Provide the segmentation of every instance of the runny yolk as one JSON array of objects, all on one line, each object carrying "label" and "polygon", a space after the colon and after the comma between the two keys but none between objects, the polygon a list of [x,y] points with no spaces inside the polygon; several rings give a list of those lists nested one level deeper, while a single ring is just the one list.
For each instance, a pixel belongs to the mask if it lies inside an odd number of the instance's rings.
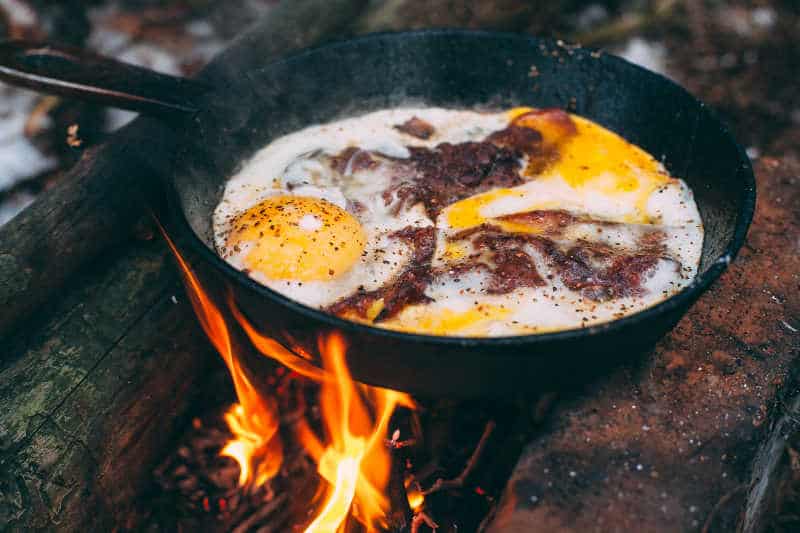
[{"label": "runny yolk", "polygon": [[[541,133],[543,145],[556,151],[556,160],[540,174],[527,177],[544,183],[561,181],[578,194],[589,193],[610,199],[624,195],[632,210],[620,221],[642,223],[648,222],[646,212],[648,200],[653,193],[671,180],[655,159],[646,152],[613,132],[578,116],[569,115],[574,126],[566,127],[563,120],[557,119],[555,114],[538,113],[531,108],[522,107],[509,110],[507,117],[517,125],[535,129]],[[510,207],[509,212],[523,212],[527,210],[558,208],[545,199],[522,189],[524,185],[517,188],[491,190],[465,199],[448,206],[445,211],[447,223],[452,229],[462,229],[476,226],[487,221],[485,209],[500,200]],[[509,231],[518,230],[505,223]]]},{"label": "runny yolk", "polygon": [[573,187],[588,185],[596,178],[603,175],[610,175],[614,178],[604,192],[628,192],[636,190],[642,181],[655,181],[661,183],[668,181],[668,177],[662,172],[658,163],[650,154],[611,131],[579,116],[569,115],[575,127],[572,134],[567,134],[564,127],[558,121],[548,120],[548,113],[536,114],[532,108],[521,107],[512,109],[508,113],[509,120],[514,122],[518,125],[535,129],[542,133],[543,143],[557,148],[559,156],[553,168]]},{"label": "runny yolk", "polygon": [[[486,217],[482,213],[483,208],[489,205],[497,200],[515,195],[514,189],[502,188],[504,189],[495,189],[482,194],[478,194],[459,201],[447,207],[444,211],[448,225],[454,229],[462,229],[476,226],[486,221]],[[524,192],[516,192],[520,199],[524,200],[525,196]]]},{"label": "runny yolk", "polygon": [[560,151],[560,158],[554,167],[572,187],[590,186],[608,194],[619,192],[632,192],[642,188],[648,189],[651,183],[662,184],[669,180],[656,160],[646,152],[616,134],[581,117],[571,116],[579,131],[576,135],[565,142]]},{"label": "runny yolk", "polygon": [[356,263],[363,252],[366,240],[364,232],[358,221],[349,213],[331,202],[318,198],[282,195],[270,197],[250,208],[236,218],[227,241],[227,248],[245,253],[244,266],[251,271],[259,272],[270,279],[304,281],[327,281],[343,275]]},{"label": "runny yolk", "polygon": [[480,304],[463,311],[458,311],[446,308],[432,310],[430,306],[420,305],[407,307],[396,317],[381,323],[381,326],[390,329],[434,335],[450,335],[459,334],[469,336],[476,336],[485,335],[491,322],[505,319],[511,314],[510,310],[497,305],[487,304]]}]

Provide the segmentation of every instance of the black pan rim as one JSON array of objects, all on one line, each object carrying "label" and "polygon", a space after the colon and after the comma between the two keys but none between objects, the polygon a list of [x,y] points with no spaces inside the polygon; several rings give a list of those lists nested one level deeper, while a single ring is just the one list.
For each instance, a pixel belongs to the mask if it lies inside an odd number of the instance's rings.
[{"label": "black pan rim", "polygon": [[742,207],[737,215],[733,236],[723,252],[708,269],[680,291],[659,303],[631,315],[585,328],[576,328],[553,332],[514,336],[480,337],[439,336],[405,332],[376,327],[347,320],[295,301],[259,283],[226,262],[197,236],[187,220],[174,186],[169,186],[168,197],[173,224],[186,237],[191,248],[219,272],[256,293],[299,314],[322,323],[332,328],[352,333],[382,337],[391,340],[453,347],[484,348],[510,347],[577,340],[604,333],[617,332],[692,303],[722,274],[741,249],[754,214],[756,201],[756,184],[751,162],[744,149],[736,140],[729,128],[712,108],[695,97],[680,85],[662,75],[643,68],[615,55],[592,48],[574,47],[557,40],[507,32],[460,29],[425,29],[411,31],[374,33],[358,37],[334,40],[290,54],[259,69],[268,69],[275,65],[286,64],[302,60],[307,55],[356,43],[393,39],[424,38],[432,36],[450,36],[524,42],[534,46],[544,44],[549,48],[571,48],[583,54],[599,53],[599,59],[615,62],[673,87],[696,102],[701,113],[718,127],[724,137],[735,146],[743,179],[741,197]]}]

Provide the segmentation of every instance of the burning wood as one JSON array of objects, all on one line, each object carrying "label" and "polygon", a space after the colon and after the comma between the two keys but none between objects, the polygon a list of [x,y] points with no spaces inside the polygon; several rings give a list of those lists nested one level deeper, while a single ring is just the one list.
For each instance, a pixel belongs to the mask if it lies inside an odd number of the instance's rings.
[{"label": "burning wood", "polygon": [[[323,443],[307,421],[300,419],[296,425],[296,438],[316,464],[318,472],[329,486],[320,490],[324,496],[316,513],[305,532],[337,531],[350,513],[370,531],[388,528],[389,502],[385,494],[392,468],[391,455],[383,444],[391,416],[397,406],[413,407],[414,403],[407,395],[391,390],[359,385],[352,380],[345,359],[346,348],[342,337],[335,333],[320,336],[320,350],[323,360],[324,372],[290,353],[275,342],[258,334],[239,312],[235,315],[258,349],[266,356],[287,364],[301,376],[320,383],[320,405],[323,429],[328,441]],[[276,400],[261,394],[241,368],[223,315],[202,288],[198,279],[165,233],[166,238],[180,266],[192,304],[204,330],[222,357],[231,375],[239,402],[226,413],[225,418],[234,437],[224,447],[220,454],[233,458],[239,465],[239,487],[262,486],[277,474],[282,460],[282,443],[278,433],[280,421]]]},{"label": "burning wood", "polygon": [[423,492],[423,497],[444,489],[463,487],[466,480],[475,468],[496,425],[494,421],[490,420],[486,426],[479,442],[462,471],[457,477],[448,480],[441,478],[437,479],[433,486],[429,489]]},{"label": "burning wood", "polygon": [[[486,450],[497,423],[493,419],[486,423],[479,441],[455,479],[440,478],[425,492],[418,483],[442,471],[438,452],[425,450],[425,444],[441,446],[441,439],[424,435],[416,402],[404,393],[355,383],[346,363],[346,346],[342,336],[335,332],[319,335],[322,369],[310,364],[310,356],[299,349],[292,351],[258,332],[230,299],[226,304],[251,343],[263,355],[289,368],[277,367],[267,387],[255,385],[241,367],[230,327],[221,309],[203,288],[199,279],[164,232],[183,274],[185,285],[199,322],[224,361],[233,383],[238,401],[223,414],[228,432],[207,429],[198,421],[192,429],[206,434],[193,437],[192,445],[179,447],[177,465],[163,466],[158,473],[159,484],[167,491],[180,493],[194,512],[213,513],[230,528],[241,531],[257,530],[280,521],[300,523],[306,532],[350,531],[356,525],[362,531],[413,531],[438,528],[426,496],[464,488]],[[312,481],[316,491],[307,499],[311,504],[284,517],[285,502],[287,488],[302,482],[291,481],[293,471]],[[477,489],[469,496],[483,498],[484,490]],[[426,457],[429,467],[414,468]],[[238,510],[245,500],[248,512]],[[317,397],[307,409],[306,399]],[[407,430],[408,439],[400,439]]]}]

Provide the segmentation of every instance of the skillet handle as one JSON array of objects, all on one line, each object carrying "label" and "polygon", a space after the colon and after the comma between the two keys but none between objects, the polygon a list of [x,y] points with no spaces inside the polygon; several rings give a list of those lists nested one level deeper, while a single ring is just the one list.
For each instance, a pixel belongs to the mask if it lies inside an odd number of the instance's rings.
[{"label": "skillet handle", "polygon": [[195,112],[198,108],[197,102],[199,97],[210,90],[209,86],[194,80],[161,74],[151,70],[124,63],[73,47],[16,40],[0,42],[0,79],[10,84],[48,93],[70,97],[165,118],[170,118]]}]

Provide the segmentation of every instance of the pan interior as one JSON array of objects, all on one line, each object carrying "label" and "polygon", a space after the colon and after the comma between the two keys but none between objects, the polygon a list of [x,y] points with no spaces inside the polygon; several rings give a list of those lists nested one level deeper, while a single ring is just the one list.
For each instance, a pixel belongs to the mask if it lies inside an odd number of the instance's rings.
[{"label": "pan interior", "polygon": [[497,109],[521,106],[564,108],[599,123],[641,147],[663,162],[673,176],[684,179],[693,190],[706,231],[698,277],[726,255],[737,231],[737,220],[746,205],[751,170],[739,147],[700,103],[676,84],[615,57],[520,36],[468,32],[434,31],[372,36],[352,41],[331,44],[242,75],[236,84],[213,93],[205,103],[205,110],[184,127],[184,140],[175,177],[175,189],[188,222],[200,239],[212,249],[212,212],[221,197],[225,182],[253,153],[281,135],[312,125],[379,109],[405,105]]}]

